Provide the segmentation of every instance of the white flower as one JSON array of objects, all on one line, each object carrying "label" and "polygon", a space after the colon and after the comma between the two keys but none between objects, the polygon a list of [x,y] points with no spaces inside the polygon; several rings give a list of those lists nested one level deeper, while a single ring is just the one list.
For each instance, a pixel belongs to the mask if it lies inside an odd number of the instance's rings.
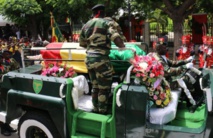
[{"label": "white flower", "polygon": [[61,73],[64,69],[65,68],[59,68],[59,72]]},{"label": "white flower", "polygon": [[140,64],[139,62],[139,67],[140,67],[142,72],[145,72],[148,66],[149,65],[145,62],[141,62]]}]

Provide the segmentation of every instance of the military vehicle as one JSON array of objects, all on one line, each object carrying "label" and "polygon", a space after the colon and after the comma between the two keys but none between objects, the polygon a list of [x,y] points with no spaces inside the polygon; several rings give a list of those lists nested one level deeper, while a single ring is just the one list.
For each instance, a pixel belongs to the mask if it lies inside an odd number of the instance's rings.
[{"label": "military vehicle", "polygon": [[213,137],[212,130],[213,125],[212,120],[212,93],[213,83],[210,82],[213,80],[213,73],[212,69],[202,69],[202,75],[199,80],[200,90],[205,94],[205,99],[194,113],[190,113],[185,106],[185,102],[181,98],[181,89],[172,90],[172,95],[175,102],[173,108],[168,108],[174,110],[167,110],[168,107],[162,108],[156,108],[151,104],[146,86],[134,83],[134,75],[132,75],[132,65],[128,66],[123,80],[114,82],[112,87],[111,110],[107,115],[97,114],[92,112],[91,94],[84,94],[89,88],[89,82],[87,77],[82,73],[73,78],[61,78],[49,76],[41,76],[42,68],[41,64],[36,65],[29,66],[13,71],[9,72],[2,77],[0,97],[1,97],[0,112],[0,121],[9,123],[12,121],[17,120],[19,138],[41,138],[45,137],[52,138],[96,138],[143,138],[177,138],[181,137],[186,138],[209,138]]}]

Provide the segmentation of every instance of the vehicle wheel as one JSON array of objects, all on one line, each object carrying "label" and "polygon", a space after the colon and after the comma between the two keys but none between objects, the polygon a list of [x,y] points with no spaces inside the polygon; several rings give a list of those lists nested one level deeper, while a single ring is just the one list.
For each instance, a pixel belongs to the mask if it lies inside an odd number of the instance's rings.
[{"label": "vehicle wheel", "polygon": [[22,138],[60,138],[60,136],[57,130],[54,126],[54,125],[50,119],[44,114],[37,112],[30,112],[23,115],[19,121],[18,128],[19,137]]}]

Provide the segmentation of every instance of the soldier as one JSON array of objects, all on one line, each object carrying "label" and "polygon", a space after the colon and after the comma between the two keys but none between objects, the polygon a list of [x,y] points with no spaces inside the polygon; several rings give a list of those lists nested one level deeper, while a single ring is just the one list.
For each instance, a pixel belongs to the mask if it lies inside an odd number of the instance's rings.
[{"label": "soldier", "polygon": [[3,64],[8,67],[10,71],[15,70],[20,68],[20,66],[18,62],[13,58],[12,57],[12,53],[8,50],[4,50],[2,54],[3,54]]},{"label": "soldier", "polygon": [[[184,69],[188,69],[192,68],[193,64],[193,63],[190,62],[194,59],[191,57],[190,57],[185,60],[174,61],[170,60],[166,57],[167,47],[166,43],[160,44],[162,43],[157,43],[156,46],[156,53],[154,53],[154,57],[159,61],[161,62],[164,67],[164,76],[168,82],[174,82]],[[185,87],[184,91],[188,99],[187,102],[187,106],[189,107],[189,111],[192,112],[194,112],[197,107],[196,102],[192,96],[188,88],[186,88]],[[190,89],[192,85],[189,84],[187,75],[185,75],[184,82],[186,82],[187,85],[188,83],[187,87],[190,86]]]},{"label": "soldier", "polygon": [[[167,46],[169,44],[168,43],[164,41],[166,40],[162,37],[158,38],[158,41],[156,42],[155,40],[153,43],[153,49],[155,52],[157,43],[159,43],[163,44],[164,42]],[[166,57],[169,58],[169,53],[168,50],[169,52],[168,46],[167,49]]]},{"label": "soldier", "polygon": [[7,73],[9,70],[10,69],[6,67],[3,63],[3,57],[1,53],[0,56],[0,79],[1,79],[3,74]]},{"label": "soldier", "polygon": [[176,55],[178,60],[184,60],[191,56],[193,53],[194,55],[194,45],[195,44],[191,43],[191,36],[189,35],[184,35],[186,36],[182,36],[181,41],[182,39],[182,46],[176,51]]},{"label": "soldier", "polygon": [[85,61],[91,81],[92,85],[92,99],[93,105],[94,107],[93,112],[104,114],[108,113],[107,112],[108,98],[111,88],[112,82],[112,76],[114,72],[112,65],[109,59],[110,50],[111,46],[111,41],[113,41],[119,48],[121,50],[125,48],[125,46],[122,39],[117,30],[113,28],[113,23],[108,20],[104,19],[105,13],[105,6],[101,4],[98,4],[92,8],[93,14],[93,18],[88,21],[82,28],[80,35],[80,46],[85,48],[87,49],[86,54],[87,52],[87,56]]}]

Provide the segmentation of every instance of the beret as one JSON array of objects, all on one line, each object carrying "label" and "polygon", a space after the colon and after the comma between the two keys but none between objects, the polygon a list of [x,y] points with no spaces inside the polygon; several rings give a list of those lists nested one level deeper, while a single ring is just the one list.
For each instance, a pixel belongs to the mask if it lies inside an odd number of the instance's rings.
[{"label": "beret", "polygon": [[105,6],[102,4],[99,4],[95,5],[92,9],[92,11],[103,10],[105,9]]}]

